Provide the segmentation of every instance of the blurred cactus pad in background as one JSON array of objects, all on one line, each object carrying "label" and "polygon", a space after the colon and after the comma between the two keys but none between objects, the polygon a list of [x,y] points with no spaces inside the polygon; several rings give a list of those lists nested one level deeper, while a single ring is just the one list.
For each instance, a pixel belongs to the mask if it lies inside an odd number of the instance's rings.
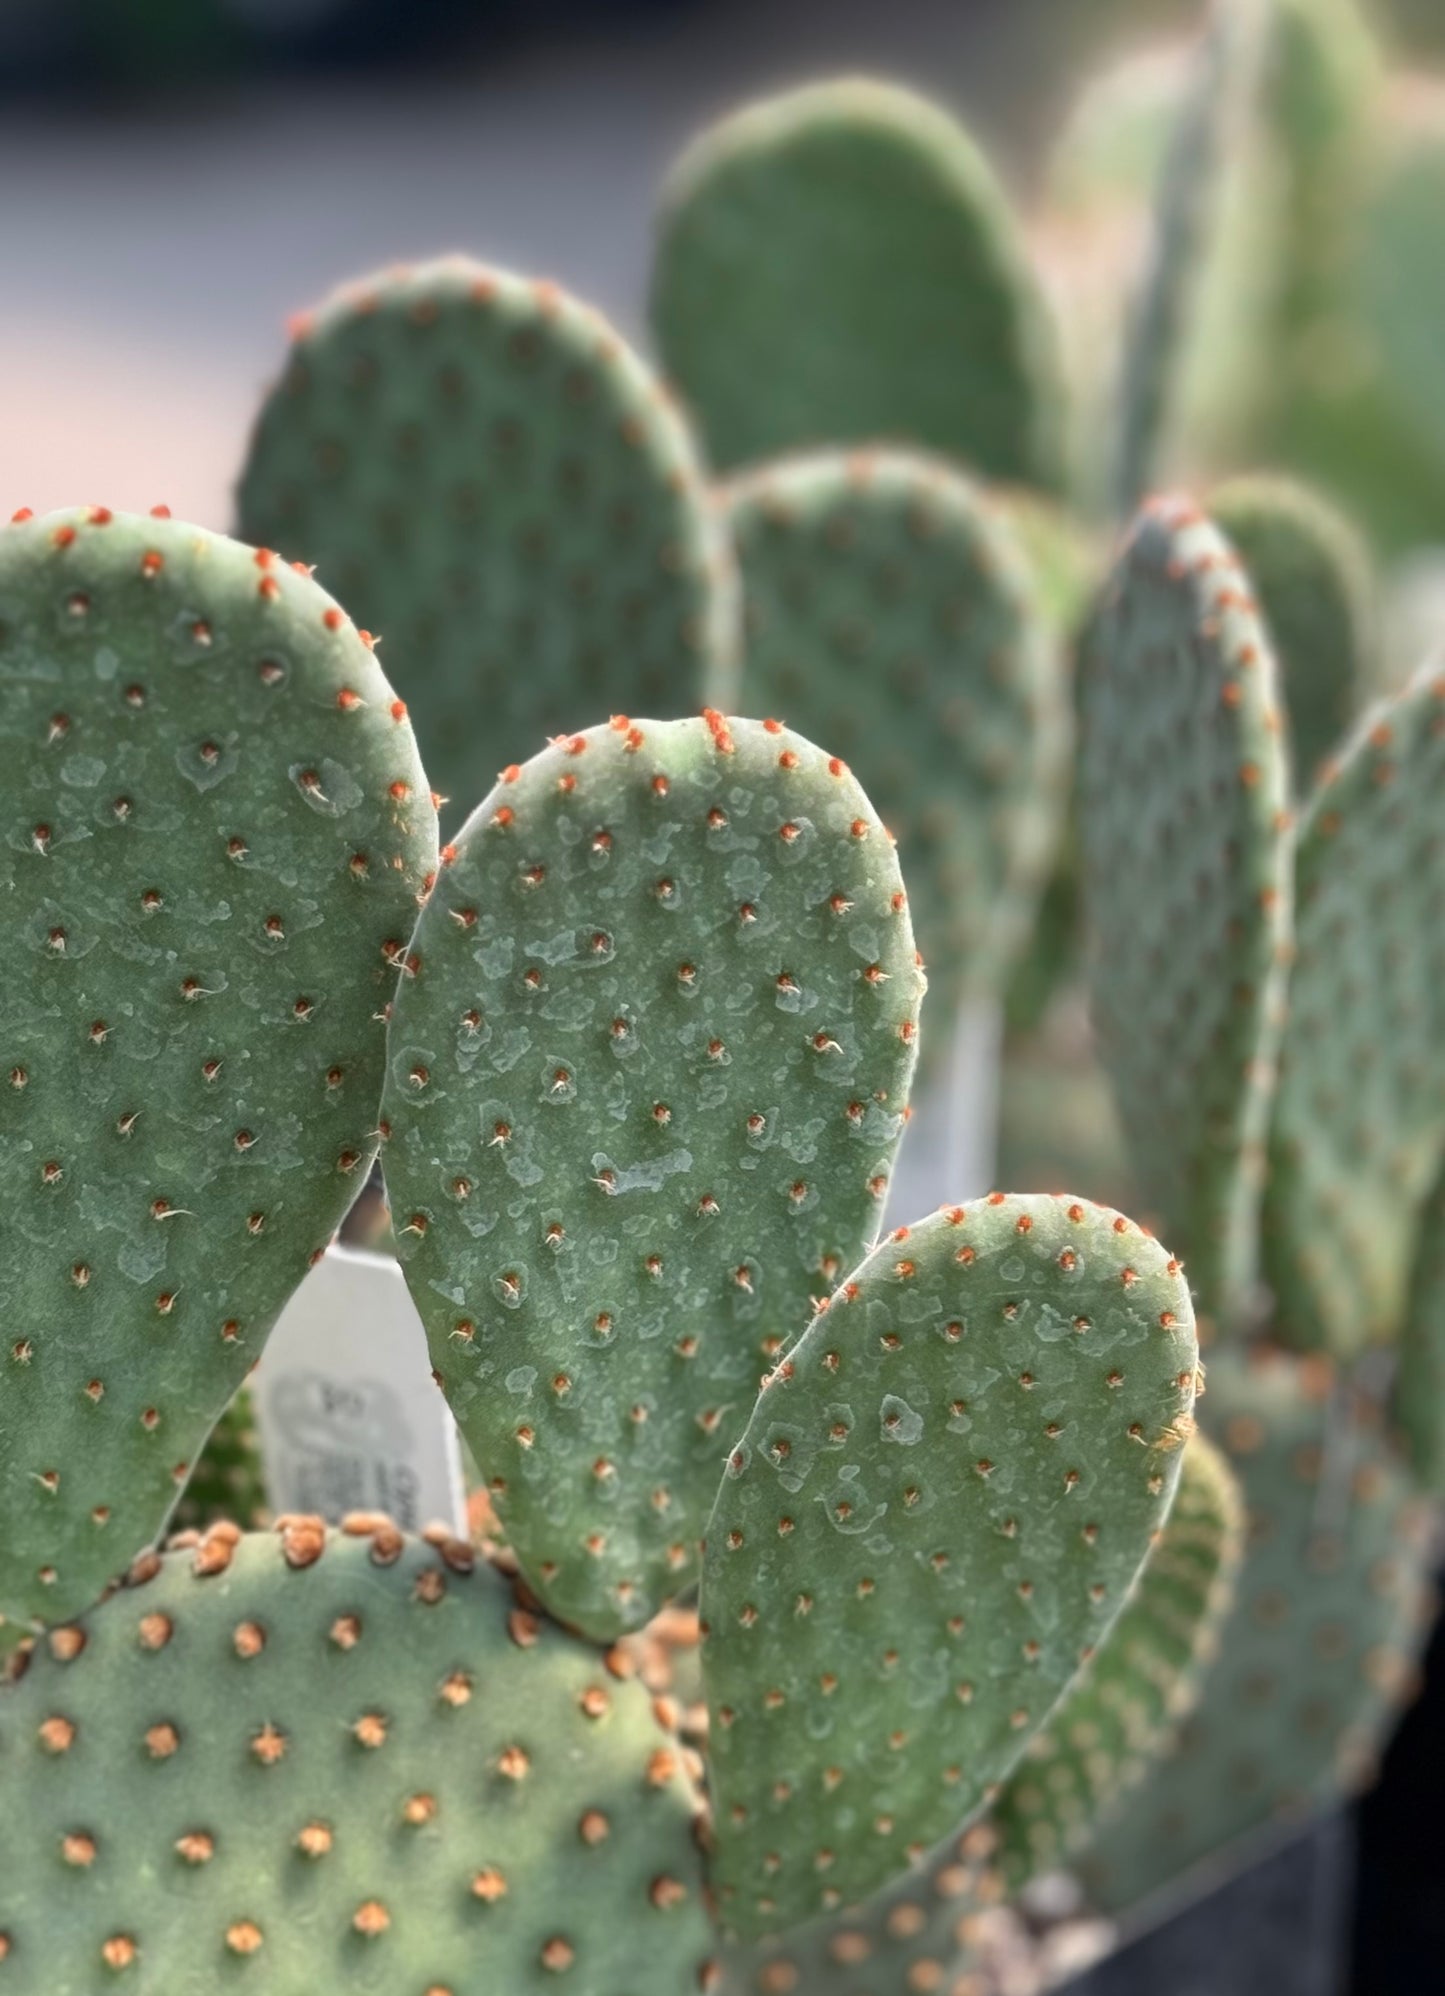
[{"label": "blurred cactus pad in background", "polygon": [[[647,356],[558,281],[485,262],[486,243],[358,279],[298,315],[239,461],[233,534],[76,506],[0,529],[0,925],[10,946],[0,1013],[0,1669],[0,1993],[471,1996],[557,1987],[580,1996],[1029,1996],[1225,1879],[1366,1785],[1419,1678],[1432,1618],[1445,1433],[1445,675],[1422,638],[1445,591],[1445,100],[1354,0],[1214,0],[1168,41],[1080,73],[1026,196],[947,107],[884,79],[826,78],[729,112],[688,146],[658,193]],[[400,1266],[420,1323],[397,1317],[396,1359],[467,1445],[470,1522],[286,1511],[267,1482],[264,1350],[273,1325],[343,1226]]]}]

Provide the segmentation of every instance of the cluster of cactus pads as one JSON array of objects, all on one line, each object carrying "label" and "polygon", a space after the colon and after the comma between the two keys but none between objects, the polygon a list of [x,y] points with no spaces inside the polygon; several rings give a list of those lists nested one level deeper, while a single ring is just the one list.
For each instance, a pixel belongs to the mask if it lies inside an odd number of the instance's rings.
[{"label": "cluster of cactus pads", "polygon": [[[1123,1917],[1363,1780],[1415,1675],[1445,1447],[1443,1012],[1445,678],[1428,672],[1356,718],[1383,683],[1364,549],[1324,502],[1274,476],[1146,502],[1102,558],[1045,270],[979,152],[947,115],[895,89],[848,81],[745,110],[691,149],[668,189],[651,301],[666,380],[560,289],[458,258],[366,279],[300,322],[240,478],[238,538],[90,506],[0,532],[0,920],[11,963],[0,1006],[0,1172],[11,1223],[0,1279],[0,1996],[346,1988],[397,1996],[569,1987],[583,1996],[989,1995],[988,1922],[1046,1873],[1071,1868],[1098,1909]],[[1226,182],[1241,126],[1287,162],[1271,220],[1314,214],[1356,126],[1337,85],[1345,0],[1271,0],[1265,46],[1223,5],[1189,74],[1111,85],[1139,152],[1166,165],[1121,363],[1109,459],[1128,502],[1194,414],[1191,301],[1238,267]],[[245,1383],[281,1310],[352,1207],[379,1152],[397,1255],[476,1474],[484,1532],[267,1513]],[[896,1161],[955,1015],[1028,983],[1032,1015],[1067,1009],[1081,962],[1137,1196],[936,1184],[932,1211],[884,1226]],[[1072,132],[1076,192],[1108,212],[1139,176],[1095,113]],[[1276,305],[1281,342],[1338,278],[1299,253]]]}]

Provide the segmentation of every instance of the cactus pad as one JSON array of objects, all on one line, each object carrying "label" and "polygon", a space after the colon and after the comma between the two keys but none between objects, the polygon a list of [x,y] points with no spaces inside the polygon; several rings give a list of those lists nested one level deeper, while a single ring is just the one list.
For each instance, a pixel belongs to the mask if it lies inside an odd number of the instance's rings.
[{"label": "cactus pad", "polygon": [[690,1822],[695,1802],[675,1739],[661,1730],[642,1685],[612,1680],[600,1656],[513,1603],[511,1588],[455,1541],[410,1542],[385,1521],[351,1520],[354,1536],[327,1535],[319,1520],[291,1518],[277,1534],[244,1538],[225,1528],[139,1569],[149,1577],[50,1633],[17,1686],[0,1691],[0,1758],[27,1802],[0,1826],[0,1962],[14,1996],[75,1996],[103,1988],[199,1996],[236,1984],[288,1996],[336,1988],[387,1996],[577,1987],[597,1996],[672,1996],[695,1985],[711,1941]]},{"label": "cactus pad", "polygon": [[990,1814],[860,1909],[771,1940],[723,1951],[724,1996],[772,1996],[787,1989],[801,1996],[863,1996],[951,1986],[938,1973],[969,1948],[970,1929],[978,1911],[1016,1892],[1079,1842],[1102,1808],[1115,1807],[1161,1749],[1197,1693],[1201,1665],[1213,1655],[1218,1623],[1229,1601],[1241,1545],[1242,1517],[1234,1478],[1219,1453],[1196,1436],[1185,1451],[1176,1499],[1158,1544],[1146,1562],[1137,1588],[1090,1666],[1032,1742]]},{"label": "cactus pad", "polygon": [[1214,7],[1191,63],[1158,176],[1149,257],[1132,309],[1124,350],[1112,496],[1117,511],[1126,517],[1158,482],[1173,443],[1188,346],[1189,311],[1212,261],[1223,202],[1224,163],[1243,83],[1246,8]]},{"label": "cactus pad", "polygon": [[922,983],[892,844],[845,765],[778,725],[709,715],[689,722],[615,724],[562,740],[504,778],[467,824],[416,934],[419,963],[398,999],[390,1034],[385,1167],[402,1264],[428,1334],[435,1366],[525,1572],[558,1617],[600,1639],[641,1624],[696,1578],[697,1550],[727,1449],[748,1418],[761,1373],[875,1231],[906,1106]]},{"label": "cactus pad", "polygon": [[868,81],[846,80],[811,86],[747,107],[702,137],[674,170],[661,218],[652,296],[653,329],[666,367],[693,408],[714,463],[725,471],[797,448],[875,442],[914,444],[939,451],[998,481],[1057,489],[1062,477],[1062,421],[1053,328],[1007,204],[986,161],[950,116],[908,91]]},{"label": "cactus pad", "polygon": [[455,258],[354,285],[299,325],[285,373],[261,413],[239,489],[241,531],[314,563],[361,620],[386,637],[432,781],[454,801],[447,822],[458,824],[505,761],[528,755],[554,732],[609,711],[689,713],[706,697],[728,698],[736,594],[686,431],[650,373],[602,317],[556,288]]},{"label": "cactus pad", "polygon": [[52,1620],[80,1610],[160,1530],[210,1429],[259,1352],[274,1319],[367,1176],[384,1062],[384,1009],[436,857],[434,812],[406,718],[363,638],[317,584],[266,554],[177,522],[92,509],[21,520],[0,538],[0,792],[6,798],[0,905],[10,962],[0,1012],[0,1195],[10,1222],[0,1292],[0,1613]]},{"label": "cactus pad", "polygon": [[984,1804],[1118,1614],[1173,1497],[1196,1384],[1193,1314],[1180,1266],[1128,1219],[1077,1199],[995,1195],[892,1233],[842,1286],[772,1375],[731,1458],[708,1529],[702,1596],[717,1852],[713,1871],[724,1925],[746,1939],[866,1899]]},{"label": "cactus pad", "polygon": [[1300,829],[1296,877],[1296,945],[1270,1145],[1264,1236],[1266,1268],[1275,1291],[1279,1334],[1288,1344],[1351,1353],[1397,1334],[1404,1311],[1422,1209],[1445,1155],[1445,845],[1440,832],[1440,801],[1445,780],[1445,673],[1428,669],[1395,699],[1372,710],[1316,792]]},{"label": "cactus pad", "polygon": [[884,452],[801,457],[740,479],[729,492],[729,515],[743,578],[745,641],[743,704],[749,712],[775,713],[849,759],[897,841],[931,993],[926,1012],[942,1048],[956,1006],[966,997],[995,993],[1024,940],[1061,805],[1067,700],[1059,656],[1030,600],[1029,581],[1006,521],[995,515],[975,487],[934,459]]},{"label": "cactus pad", "polygon": [[1188,1253],[1195,1294],[1208,1311],[1221,1312],[1252,1273],[1256,1206],[1288,907],[1287,792],[1272,654],[1231,548],[1185,500],[1150,501],[1136,520],[1085,643],[1080,667],[1081,749],[1078,797],[1086,908],[1093,935],[1092,999],[1096,1027],[1142,1187],[1167,1239]]},{"label": "cactus pad", "polygon": [[1210,497],[1209,513],[1243,561],[1272,641],[1290,728],[1293,775],[1297,794],[1306,794],[1321,764],[1339,748],[1379,675],[1374,657],[1368,557],[1352,526],[1340,513],[1305,487],[1280,477],[1246,476],[1218,487]]},{"label": "cactus pad", "polygon": [[1240,1479],[1248,1521],[1247,1554],[1200,1701],[1173,1753],[1161,1761],[1078,1867],[1101,1911],[1131,1911],[1167,1886],[1208,1885],[1207,1863],[1248,1838],[1265,1839],[1357,1787],[1370,1774],[1390,1720],[1413,1681],[1432,1603],[1430,1519],[1387,1445],[1333,1394],[1327,1362],[1225,1352],[1213,1358],[1201,1411]]}]

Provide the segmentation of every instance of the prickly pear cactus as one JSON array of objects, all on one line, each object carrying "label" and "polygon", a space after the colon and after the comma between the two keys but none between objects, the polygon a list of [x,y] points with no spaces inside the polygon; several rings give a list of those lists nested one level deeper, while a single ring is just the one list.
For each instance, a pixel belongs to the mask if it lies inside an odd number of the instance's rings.
[{"label": "prickly pear cactus", "polygon": [[1290,758],[1296,793],[1306,795],[1322,763],[1341,746],[1353,720],[1379,683],[1369,562],[1363,545],[1349,521],[1327,502],[1291,479],[1254,474],[1229,481],[1210,494],[1209,513],[1243,561],[1270,636],[1290,727]]},{"label": "prickly pear cactus", "polygon": [[864,1900],[985,1804],[1117,1616],[1171,1503],[1191,1422],[1196,1360],[1192,1308],[1180,1264],[1122,1215],[1065,1197],[995,1195],[892,1233],[844,1284],[771,1376],[731,1457],[708,1528],[701,1600],[717,1849],[713,1872],[724,1927],[746,1939]]},{"label": "prickly pear cactus", "polygon": [[774,722],[729,722],[711,711],[703,720],[607,725],[560,741],[504,778],[467,824],[416,934],[418,960],[393,1013],[384,1104],[385,1166],[402,1264],[431,1342],[433,1362],[526,1573],[556,1615],[602,1640],[643,1622],[696,1579],[697,1550],[726,1450],[751,1411],[760,1373],[854,1260],[877,1225],[906,1106],[922,987],[896,855],[861,789],[841,762]]},{"label": "prickly pear cactus", "polygon": [[669,1996],[694,1985],[711,1949],[699,1855],[689,1829],[696,1804],[676,1740],[661,1729],[642,1685],[614,1681],[600,1656],[514,1603],[510,1588],[455,1541],[407,1541],[389,1522],[361,1517],[338,1537],[311,1518],[285,1520],[276,1535],[246,1537],[220,1526],[190,1549],[147,1561],[131,1584],[39,1645],[20,1684],[0,1694],[0,1758],[27,1804],[0,1827],[0,1964],[15,1996],[75,1996],[104,1987],[201,1996],[252,1976],[268,1996],[304,1996],[323,1988],[454,1996],[476,1989],[579,1987],[602,1996]]},{"label": "prickly pear cactus", "polygon": [[728,491],[728,513],[742,574],[745,603],[743,702],[748,712],[777,714],[850,760],[897,842],[932,993],[927,1007],[942,1049],[953,1012],[967,996],[994,995],[1023,943],[1057,826],[1064,791],[1068,702],[1060,655],[1033,603],[1030,580],[1009,527],[972,484],[937,461],[896,451],[803,456],[741,478]]},{"label": "prickly pear cactus", "polygon": [[1179,419],[1180,378],[1188,353],[1187,329],[1196,297],[1215,253],[1213,240],[1224,203],[1224,167],[1250,65],[1247,7],[1213,7],[1190,69],[1159,173],[1149,251],[1125,336],[1111,486],[1114,512],[1126,518],[1165,474]]},{"label": "prickly pear cactus", "polygon": [[1394,1713],[1412,1685],[1431,1610],[1432,1531],[1426,1508],[1381,1436],[1334,1391],[1328,1363],[1262,1352],[1213,1356],[1201,1412],[1241,1482],[1248,1519],[1247,1551],[1232,1607],[1219,1632],[1218,1657],[1204,1678],[1203,1695],[1174,1752],[1158,1762],[1124,1811],[1118,1812],[1079,1867],[1097,1907],[1108,1913],[1132,1912],[1165,1889],[1206,1889],[1216,1861],[1237,1863],[1245,1839],[1276,1835],[1367,1779]]},{"label": "prickly pear cactus", "polygon": [[1428,667],[1406,691],[1366,716],[1334,769],[1325,773],[1302,823],[1298,842],[1296,940],[1270,1145],[1264,1235],[1266,1269],[1275,1291],[1279,1334],[1290,1345],[1326,1347],[1347,1356],[1399,1332],[1424,1205],[1445,1155],[1445,1076],[1438,1054],[1445,1035],[1445,843],[1439,835],[1439,801],[1445,778],[1445,674]]},{"label": "prickly pear cactus", "polygon": [[961,128],[936,106],[898,87],[851,79],[814,85],[747,107],[704,135],[674,168],[661,215],[652,293],[652,325],[665,366],[692,406],[714,464],[725,471],[798,448],[878,441],[919,445],[956,458],[993,480],[1056,490],[1062,481],[1062,412],[1052,323],[1007,204],[987,163]]},{"label": "prickly pear cactus", "polygon": [[0,536],[0,780],[5,805],[0,911],[10,962],[0,1006],[0,1195],[9,1224],[0,1290],[0,1613],[53,1620],[78,1611],[160,1530],[210,1429],[261,1349],[272,1322],[345,1211],[374,1155],[387,1000],[436,859],[434,810],[405,715],[362,636],[325,592],[272,556],[178,522],[90,509],[20,520]]},{"label": "prickly pear cactus", "polygon": [[705,696],[730,703],[736,590],[685,429],[651,373],[601,316],[557,288],[456,257],[352,285],[298,325],[285,372],[262,410],[238,492],[241,531],[318,565],[319,575],[387,642],[432,780],[453,803],[446,822],[457,825],[502,765],[580,719],[614,711],[692,712]]},{"label": "prickly pear cactus", "polygon": [[1080,667],[1081,748],[1078,801],[1086,909],[1093,932],[1092,997],[1096,1029],[1142,1186],[1171,1242],[1188,1250],[1194,1293],[1209,1312],[1226,1312],[1253,1270],[1255,1216],[1288,915],[1287,780],[1272,654],[1236,557],[1214,527],[1184,500],[1152,500],[1138,516],[1084,644]]},{"label": "prickly pear cactus", "polygon": [[1097,1654],[1029,1747],[988,1816],[861,1908],[753,1946],[723,1952],[724,1996],[770,1996],[784,1990],[814,1996],[873,1996],[874,1991],[948,1988],[948,1975],[965,1972],[972,1924],[981,1910],[1013,1894],[1080,1844],[1103,1812],[1117,1807],[1168,1743],[1198,1693],[1201,1671],[1215,1656],[1218,1624],[1229,1603],[1242,1544],[1242,1513],[1234,1477],[1218,1452],[1196,1435],[1185,1452],[1175,1503],[1133,1595]]}]

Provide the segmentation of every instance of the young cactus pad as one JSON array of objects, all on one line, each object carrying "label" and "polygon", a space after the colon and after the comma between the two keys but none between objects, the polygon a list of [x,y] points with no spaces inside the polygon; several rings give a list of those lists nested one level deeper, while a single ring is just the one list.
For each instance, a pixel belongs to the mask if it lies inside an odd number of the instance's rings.
[{"label": "young cactus pad", "polygon": [[1062,412],[1052,325],[1016,226],[990,168],[961,128],[939,108],[899,87],[851,79],[807,87],[745,108],[702,137],[675,168],[662,211],[652,293],[652,323],[664,364],[693,407],[714,464],[726,471],[797,448],[865,442],[913,443],[955,457],[992,479],[1056,490],[1062,481]]},{"label": "young cactus pad", "polygon": [[1195,1294],[1210,1312],[1224,1310],[1252,1273],[1255,1215],[1288,914],[1287,776],[1272,655],[1237,558],[1213,526],[1184,500],[1152,500],[1137,517],[1084,644],[1080,667],[1081,748],[1078,801],[1086,905],[1093,933],[1092,1003],[1102,1051],[1143,1187],[1168,1239],[1188,1254]]},{"label": "young cactus pad", "polygon": [[649,370],[599,314],[552,286],[455,258],[354,285],[298,326],[287,368],[260,415],[238,494],[242,532],[307,560],[396,654],[427,768],[458,824],[502,763],[527,754],[582,713],[693,711],[704,697],[729,700],[737,594],[686,431]]},{"label": "young cactus pad", "polygon": [[698,1546],[727,1449],[747,1420],[762,1372],[876,1231],[905,1110],[923,985],[895,853],[861,789],[842,763],[773,722],[727,721],[712,713],[699,720],[608,725],[560,741],[503,779],[466,825],[416,934],[419,960],[398,999],[390,1034],[385,1166],[402,1264],[429,1336],[434,1364],[527,1576],[559,1618],[602,1640],[643,1622],[696,1579]]},{"label": "young cactus pad", "polygon": [[1233,1476],[1219,1452],[1196,1435],[1184,1453],[1176,1498],[1159,1542],[1146,1560],[1137,1588],[1098,1652],[1019,1762],[989,1815],[863,1907],[768,1941],[724,1950],[724,1996],[773,1996],[785,1986],[799,1996],[876,1996],[880,1990],[948,1989],[947,1975],[965,1969],[971,1927],[980,1909],[1012,1895],[1085,1839],[1102,1811],[1115,1809],[1167,1744],[1198,1693],[1202,1669],[1215,1655],[1218,1625],[1230,1598],[1242,1543],[1242,1512]]},{"label": "young cactus pad", "polygon": [[1205,1867],[1243,1839],[1277,1833],[1361,1784],[1371,1772],[1390,1720],[1411,1685],[1432,1610],[1432,1533],[1427,1509],[1385,1441],[1333,1394],[1329,1365],[1263,1352],[1247,1357],[1228,1350],[1212,1357],[1201,1410],[1240,1478],[1248,1520],[1247,1550],[1233,1605],[1219,1630],[1218,1655],[1174,1752],[1160,1760],[1079,1867],[1099,1909],[1116,1914],[1136,1909],[1170,1885],[1207,1887],[1215,1873]]},{"label": "young cactus pad", "polygon": [[1297,863],[1296,947],[1272,1128],[1264,1233],[1266,1268],[1275,1291],[1281,1338],[1292,1345],[1323,1345],[1345,1356],[1395,1335],[1401,1323],[1423,1207],[1445,1153],[1445,839],[1441,838],[1440,801],[1445,784],[1445,673],[1428,668],[1401,694],[1366,717],[1335,769],[1324,776],[1300,829]]},{"label": "young cactus pad", "polygon": [[723,1925],[746,1939],[863,1900],[970,1817],[989,1797],[1116,1618],[1170,1506],[1192,1420],[1196,1358],[1192,1307],[1180,1265],[1128,1219],[1077,1199],[994,1195],[892,1233],[842,1286],[768,1380],[725,1474],[708,1528],[702,1594],[717,1849],[714,1870]]},{"label": "young cactus pad", "polygon": [[97,508],[20,521],[0,535],[0,793],[7,799],[0,904],[10,962],[0,1006],[0,1182],[9,1226],[0,1284],[0,1613],[52,1621],[84,1607],[161,1528],[210,1429],[259,1352],[279,1310],[346,1210],[374,1156],[387,1005],[401,952],[436,864],[435,815],[406,717],[363,638],[318,585],[267,554],[166,518],[121,516]]},{"label": "young cactus pad", "polygon": [[728,512],[745,587],[743,702],[749,712],[774,712],[850,759],[899,845],[918,939],[930,977],[928,1014],[942,1047],[954,1009],[964,996],[996,993],[1024,939],[1061,805],[1067,707],[1059,654],[1031,601],[1029,579],[1006,523],[991,512],[975,486],[937,461],[898,452],[803,456],[743,477],[728,492]]},{"label": "young cactus pad", "polygon": [[1232,480],[1211,493],[1208,512],[1244,562],[1271,639],[1289,722],[1292,771],[1296,793],[1306,795],[1322,763],[1338,749],[1377,681],[1369,564],[1365,549],[1347,519],[1308,489],[1282,477],[1255,475]]},{"label": "young cactus pad", "polygon": [[0,1749],[10,1786],[26,1800],[0,1823],[0,1966],[14,1996],[132,1988],[191,1996],[253,1982],[269,1996],[312,1996],[323,1990],[438,1996],[575,1987],[591,1996],[673,1996],[696,1987],[712,1941],[692,1823],[696,1803],[676,1740],[662,1730],[641,1684],[614,1681],[599,1655],[514,1603],[510,1587],[459,1543],[409,1541],[385,1521],[352,1520],[352,1535],[329,1535],[317,1519],[291,1518],[276,1535],[244,1536],[220,1526],[189,1550],[149,1559],[133,1584],[39,1642],[23,1680],[0,1694]]}]

